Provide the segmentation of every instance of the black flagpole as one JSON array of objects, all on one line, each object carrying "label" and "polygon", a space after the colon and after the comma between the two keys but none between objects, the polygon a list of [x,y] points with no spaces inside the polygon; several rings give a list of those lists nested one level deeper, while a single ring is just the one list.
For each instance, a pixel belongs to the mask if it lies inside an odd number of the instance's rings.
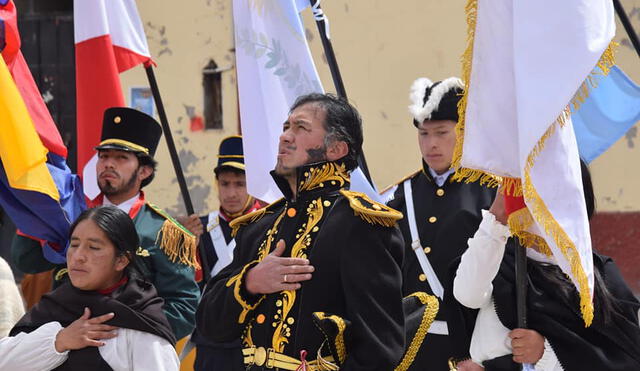
[{"label": "black flagpole", "polygon": [[[347,100],[347,95],[334,52],[330,39],[327,37],[325,21],[323,17],[316,17],[316,22],[319,32],[325,54],[330,70],[336,91],[338,96]],[[362,151],[358,157],[358,165],[362,171],[369,183],[373,186],[373,182],[371,178],[370,173],[363,153]],[[322,14],[322,11],[320,7],[320,0],[309,0],[314,14]]]},{"label": "black flagpole", "polygon": [[[195,213],[187,186],[185,177],[182,169],[169,124],[153,69],[153,66],[149,65],[145,69],[158,113],[166,141],[178,184],[182,195],[187,215],[191,215]],[[201,257],[200,262],[205,280],[207,282],[210,275],[206,260],[206,255],[203,244],[201,242],[198,247]]]},{"label": "black flagpole", "polygon": [[[527,314],[526,301],[528,285],[527,284],[527,266],[526,247],[520,243],[520,241],[516,238],[512,238],[513,244],[515,248],[515,267],[516,289],[516,303],[517,327],[525,329],[528,328],[527,321]],[[524,370],[524,364],[520,364],[517,369]]]},{"label": "black flagpole", "polygon": [[640,57],[640,41],[622,5],[619,0],[613,0],[614,7],[617,14],[633,46],[639,57]]},{"label": "black flagpole", "polygon": [[518,328],[527,328],[527,315],[526,306],[527,284],[527,268],[526,247],[521,244],[516,238],[514,238],[515,246],[515,264],[516,286],[516,296],[517,322]]}]

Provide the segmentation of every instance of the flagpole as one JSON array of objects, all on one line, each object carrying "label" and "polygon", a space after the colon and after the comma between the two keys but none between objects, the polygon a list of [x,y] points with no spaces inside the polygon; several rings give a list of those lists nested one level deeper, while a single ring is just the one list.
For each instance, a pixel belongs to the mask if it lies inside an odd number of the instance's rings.
[{"label": "flagpole", "polygon": [[[338,96],[347,100],[347,94],[341,75],[331,41],[327,34],[327,21],[320,6],[321,0],[310,0],[312,10],[320,36],[327,62],[329,66],[335,88]],[[369,170],[362,150],[358,158],[358,165],[369,183],[373,186],[373,182],[371,178]]]},{"label": "flagpole", "polygon": [[527,328],[526,293],[527,295],[527,271],[526,248],[516,239],[514,239],[515,245],[515,264],[516,286],[516,299],[517,321],[518,328]]},{"label": "flagpole", "polygon": [[613,0],[614,7],[617,14],[635,50],[640,58],[640,41],[622,5],[619,0]]},{"label": "flagpole", "polygon": [[[179,187],[182,195],[187,215],[191,215],[195,213],[188,189],[185,177],[182,169],[169,124],[152,65],[147,65],[145,69],[158,113],[163,130],[165,139],[167,144]],[[199,243],[198,249],[201,257],[200,262],[206,282],[210,276],[210,271],[206,261],[206,253],[203,244]]]}]

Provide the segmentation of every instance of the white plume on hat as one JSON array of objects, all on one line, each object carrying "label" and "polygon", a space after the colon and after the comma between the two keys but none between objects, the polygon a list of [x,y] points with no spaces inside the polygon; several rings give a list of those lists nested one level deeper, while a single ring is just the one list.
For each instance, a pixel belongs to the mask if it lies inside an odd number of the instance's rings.
[{"label": "white plume on hat", "polygon": [[409,97],[412,104],[408,107],[410,112],[415,120],[420,123],[431,118],[432,113],[437,109],[443,96],[450,90],[454,88],[464,89],[464,85],[461,79],[454,77],[447,78],[436,85],[432,90],[426,102],[424,100],[426,89],[433,85],[432,81],[427,78],[422,77],[415,80],[410,89],[410,93]]}]

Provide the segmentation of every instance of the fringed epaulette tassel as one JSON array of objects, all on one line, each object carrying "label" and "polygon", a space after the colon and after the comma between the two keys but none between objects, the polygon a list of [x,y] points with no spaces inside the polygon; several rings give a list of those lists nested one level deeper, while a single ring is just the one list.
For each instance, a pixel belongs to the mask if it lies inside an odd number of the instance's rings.
[{"label": "fringed epaulette tassel", "polygon": [[396,225],[397,221],[403,218],[403,214],[396,210],[385,205],[372,200],[364,193],[346,190],[342,189],[340,193],[347,198],[355,214],[370,224],[375,224],[387,227],[392,227]]},{"label": "fringed epaulette tassel", "polygon": [[168,219],[164,221],[158,235],[159,243],[160,248],[168,257],[172,262],[179,262],[188,266],[201,269],[196,257],[197,247],[195,236],[179,227],[172,220]]}]

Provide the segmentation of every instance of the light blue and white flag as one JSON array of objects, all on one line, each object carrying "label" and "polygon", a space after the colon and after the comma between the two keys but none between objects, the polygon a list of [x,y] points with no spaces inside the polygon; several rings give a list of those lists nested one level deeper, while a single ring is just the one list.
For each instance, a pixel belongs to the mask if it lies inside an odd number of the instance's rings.
[{"label": "light blue and white flag", "polygon": [[[238,81],[239,103],[245,159],[248,193],[269,203],[283,196],[268,173],[275,168],[279,136],[282,131],[282,125],[288,116],[289,109],[298,96],[314,92],[322,93],[324,91],[317,72],[306,40],[300,12],[309,5],[309,1],[295,0],[233,0],[233,9],[235,32],[236,60]],[[377,197],[377,193],[368,183],[359,169],[352,173],[352,189]]]},{"label": "light blue and white flag", "polygon": [[580,156],[588,163],[600,155],[624,135],[632,126],[640,120],[640,87],[634,82],[618,67],[614,66],[610,71],[608,75],[597,80],[598,87],[592,91],[585,101],[572,116],[573,123],[579,150]]}]

